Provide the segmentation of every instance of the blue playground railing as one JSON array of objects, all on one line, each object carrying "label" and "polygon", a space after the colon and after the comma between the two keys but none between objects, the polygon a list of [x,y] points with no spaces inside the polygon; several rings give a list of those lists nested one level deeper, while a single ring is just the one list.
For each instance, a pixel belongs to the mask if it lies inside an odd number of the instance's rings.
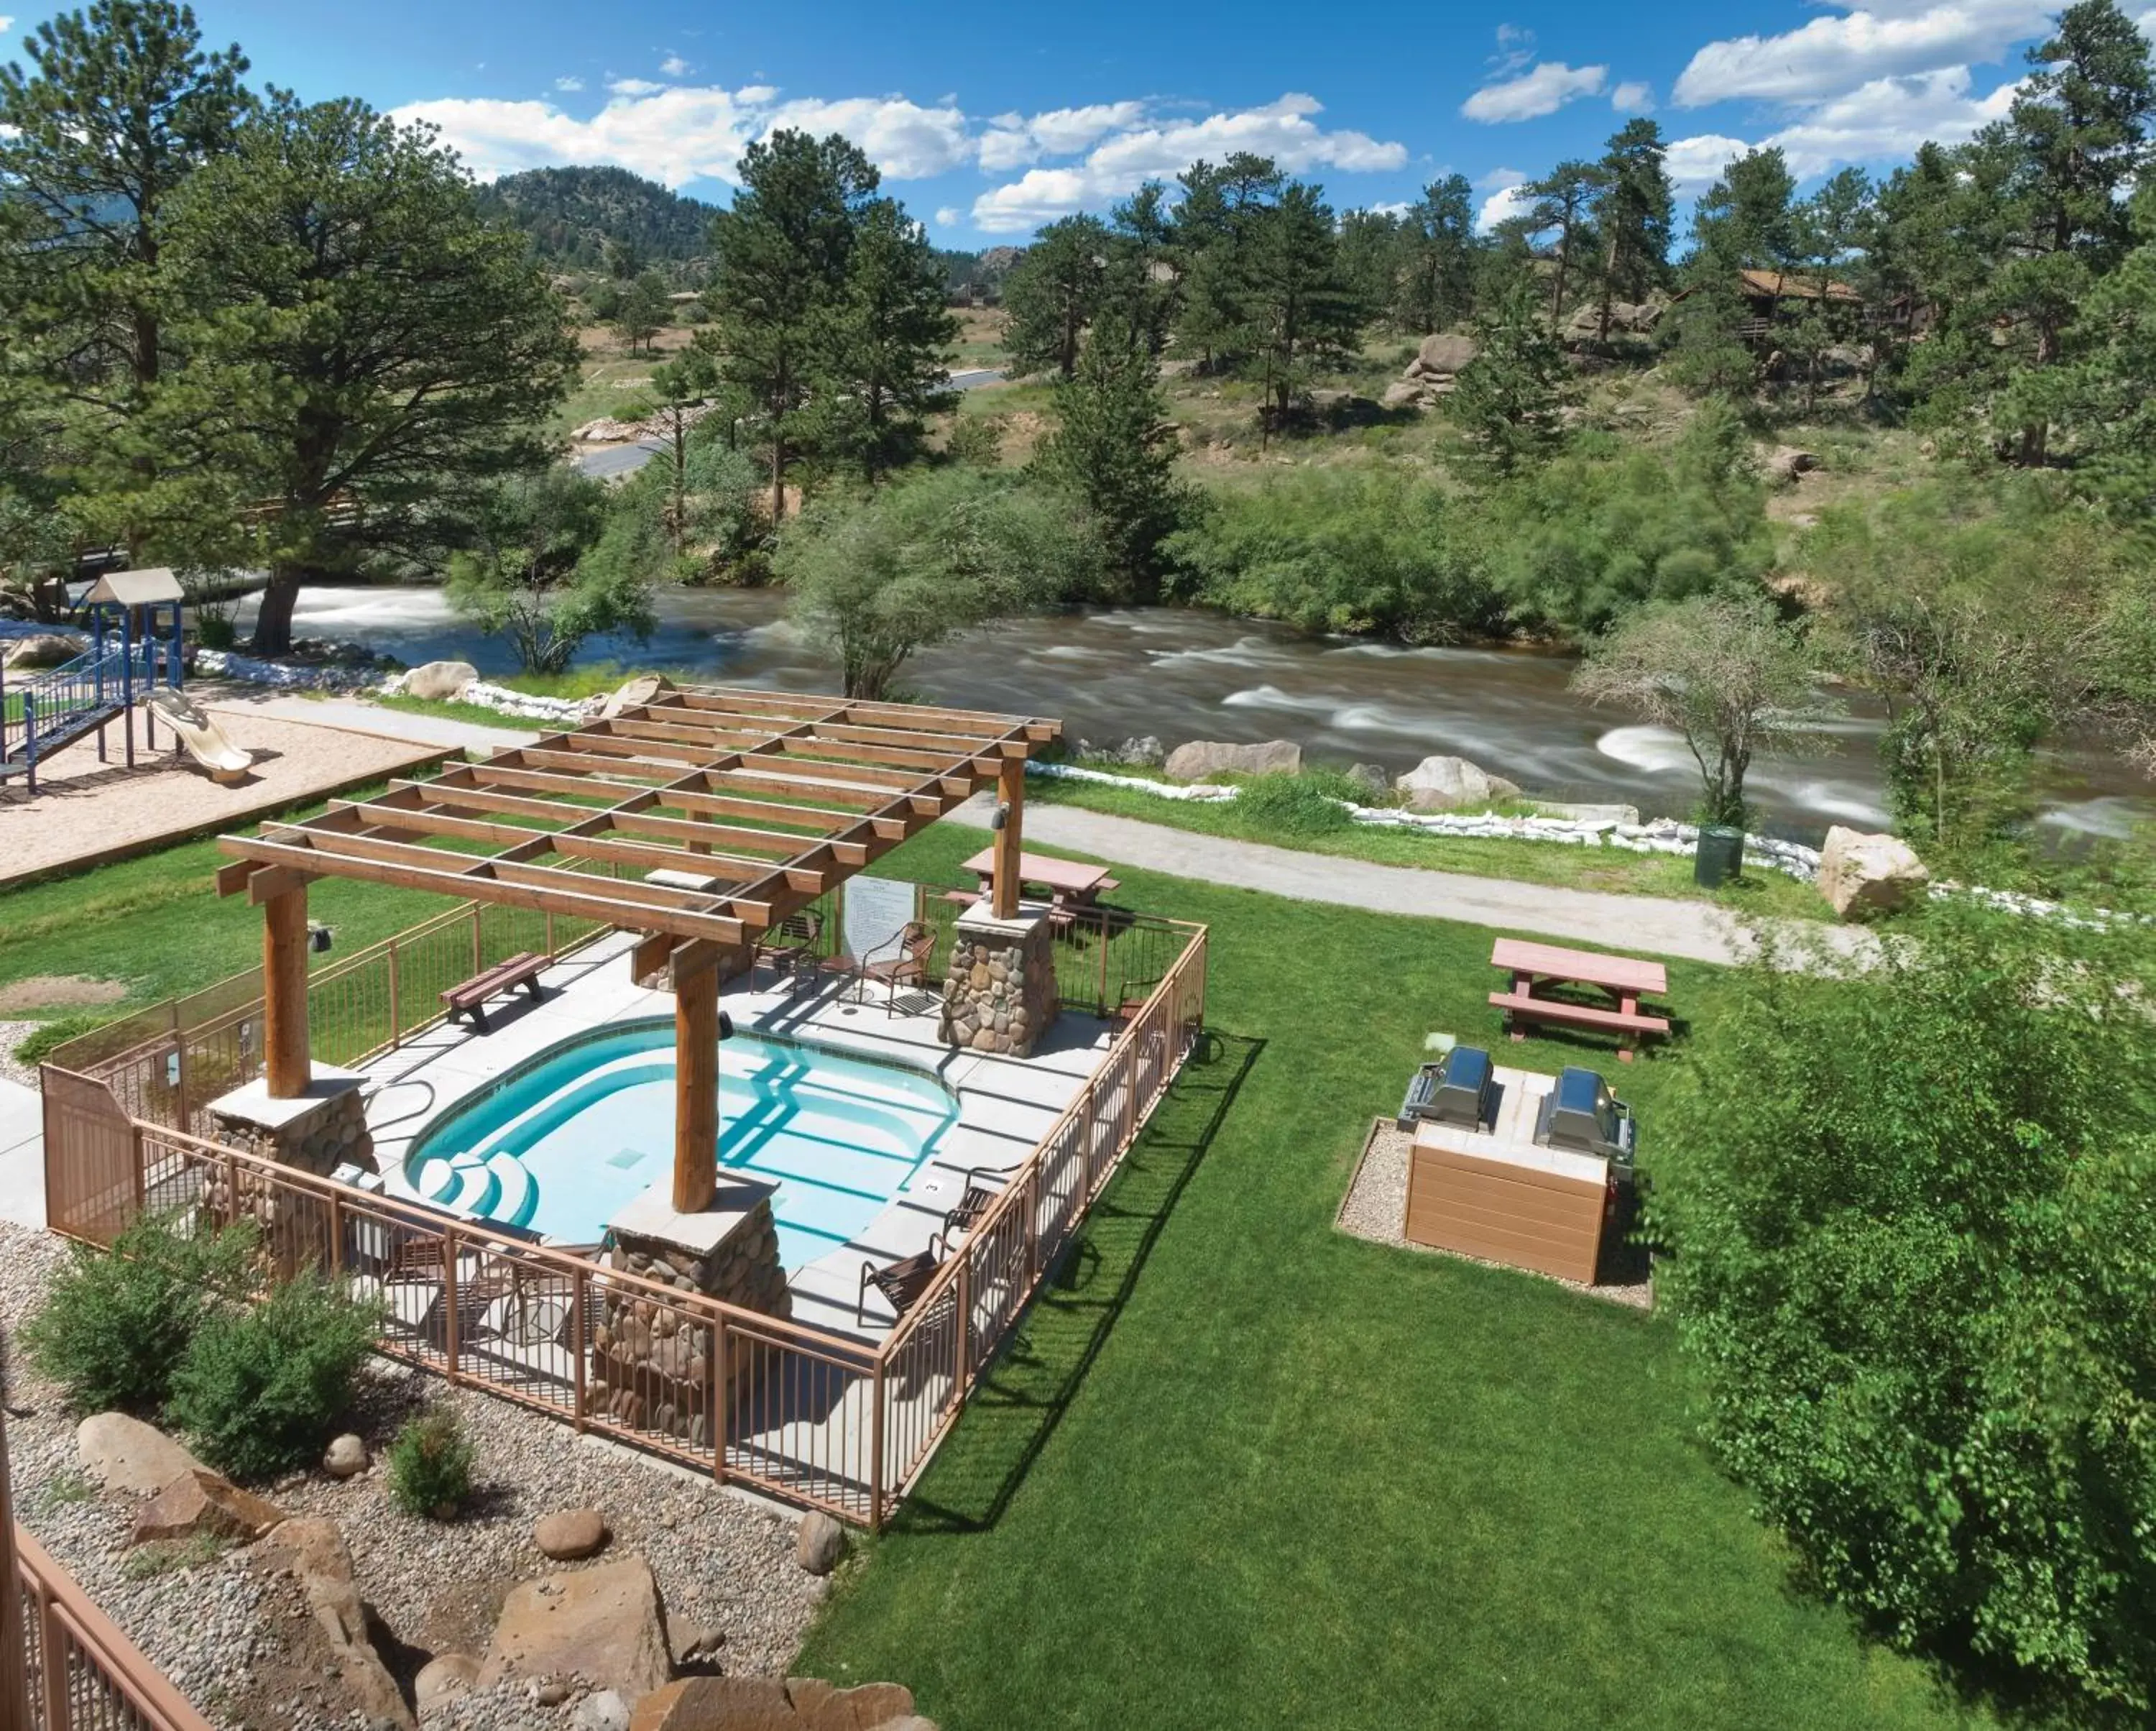
[{"label": "blue playground railing", "polygon": [[[140,641],[108,643],[37,675],[12,691],[0,680],[0,775],[24,773],[28,792],[35,794],[38,762],[89,730],[128,711],[136,701],[162,684],[177,687],[182,675],[177,653],[172,645],[151,637]],[[127,758],[132,763],[133,741],[130,732]]]}]

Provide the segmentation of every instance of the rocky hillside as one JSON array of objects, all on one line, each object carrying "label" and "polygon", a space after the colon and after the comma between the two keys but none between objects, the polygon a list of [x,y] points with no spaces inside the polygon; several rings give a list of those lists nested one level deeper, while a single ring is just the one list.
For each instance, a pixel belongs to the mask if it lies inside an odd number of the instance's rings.
[{"label": "rocky hillside", "polygon": [[531,236],[540,259],[559,269],[598,270],[608,265],[608,248],[632,252],[639,265],[685,265],[706,255],[713,206],[682,196],[618,167],[544,167],[504,177],[479,190],[483,207]]}]

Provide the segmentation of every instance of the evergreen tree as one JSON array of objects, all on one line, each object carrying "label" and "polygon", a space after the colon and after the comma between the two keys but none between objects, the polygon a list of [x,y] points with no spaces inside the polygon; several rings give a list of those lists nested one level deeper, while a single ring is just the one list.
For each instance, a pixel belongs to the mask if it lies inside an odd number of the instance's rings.
[{"label": "evergreen tree", "polygon": [[664,465],[667,477],[667,502],[662,516],[673,552],[678,557],[685,550],[689,517],[688,481],[690,436],[700,408],[718,385],[716,357],[709,343],[701,340],[654,368],[646,393],[624,412],[628,417],[653,424],[666,443]]},{"label": "evergreen tree", "polygon": [[1599,163],[1590,215],[1599,241],[1597,343],[1608,342],[1613,300],[1620,297],[1638,303],[1663,285],[1667,275],[1674,196],[1665,166],[1666,147],[1656,122],[1642,116],[1630,121],[1612,137]]},{"label": "evergreen tree", "polygon": [[673,310],[666,282],[655,271],[645,270],[625,284],[615,302],[611,321],[634,355],[640,345],[649,342],[668,323]]},{"label": "evergreen tree", "polygon": [[1291,181],[1274,203],[1251,223],[1246,244],[1238,249],[1240,323],[1250,347],[1244,370],[1263,384],[1270,406],[1270,425],[1285,426],[1294,399],[1306,388],[1312,367],[1319,362],[1342,357],[1353,348],[1363,311],[1342,276],[1332,215],[1317,186]]},{"label": "evergreen tree", "polygon": [[239,82],[249,64],[237,47],[205,54],[192,11],[165,0],[97,0],[85,10],[64,13],[38,26],[24,44],[31,70],[13,63],[0,70],[0,320],[8,334],[7,367],[71,429],[55,455],[91,494],[105,494],[108,530],[137,545],[147,527],[141,493],[157,475],[162,454],[141,442],[139,418],[164,372],[171,280],[163,259],[172,201],[181,186],[209,157],[225,149],[252,100]]},{"label": "evergreen tree", "polygon": [[1102,311],[1123,322],[1155,358],[1165,351],[1181,302],[1181,281],[1174,249],[1173,214],[1166,203],[1166,187],[1158,180],[1150,180],[1111,210],[1106,280],[1103,289]]},{"label": "evergreen tree", "polygon": [[1548,317],[1553,330],[1562,319],[1566,290],[1585,239],[1590,213],[1598,201],[1603,175],[1598,166],[1578,160],[1566,160],[1542,178],[1527,182],[1522,192],[1534,200],[1527,218],[1528,229],[1537,234],[1554,231],[1556,236]]},{"label": "evergreen tree", "polygon": [[844,290],[860,212],[877,191],[878,172],[860,149],[835,133],[819,141],[804,132],[783,129],[748,146],[740,162],[741,184],[732,207],[714,218],[715,280],[707,297],[722,333],[721,366],[726,378],[747,390],[763,410],[768,445],[772,521],[783,521],[785,483],[814,370],[818,342]]},{"label": "evergreen tree", "polygon": [[1793,207],[1795,181],[1779,146],[1752,151],[1734,161],[1698,202],[1694,217],[1695,266],[1731,276],[1745,268],[1787,270],[1797,251]]},{"label": "evergreen tree", "polygon": [[1474,309],[1476,244],[1471,186],[1464,176],[1455,174],[1425,187],[1401,222],[1403,259],[1392,312],[1401,328],[1413,335],[1435,332],[1471,315]]},{"label": "evergreen tree", "polygon": [[1185,494],[1173,478],[1177,448],[1175,429],[1158,388],[1158,364],[1135,335],[1104,320],[1087,337],[1076,373],[1057,388],[1053,411],[1057,426],[1034,458],[1034,472],[1082,502],[1099,525],[1111,573],[1137,598],[1151,602],[1159,596],[1159,544],[1177,526],[1186,506]]},{"label": "evergreen tree", "polygon": [[1851,167],[1840,171],[1796,208],[1794,234],[1804,277],[1814,293],[1796,326],[1783,334],[1783,344],[1804,369],[1804,412],[1814,409],[1823,364],[1828,352],[1855,337],[1858,308],[1830,292],[1840,283],[1845,263],[1870,233],[1871,185],[1864,171]]},{"label": "evergreen tree", "polygon": [[1477,326],[1479,352],[1458,375],[1446,408],[1489,471],[1503,477],[1548,459],[1563,442],[1562,413],[1568,372],[1563,353],[1548,326],[1532,284],[1523,277]]},{"label": "evergreen tree", "polygon": [[1096,218],[1080,214],[1047,224],[1005,279],[1003,293],[1006,317],[1004,342],[1014,372],[1023,374],[1053,369],[1067,380],[1075,370],[1084,331],[1098,312],[1106,285],[1110,242],[1107,229]]},{"label": "evergreen tree", "polygon": [[921,227],[893,199],[880,198],[861,209],[844,282],[824,330],[819,361],[828,446],[833,455],[856,461],[870,485],[919,450],[926,415],[952,407],[956,398],[948,388],[947,355],[958,334],[958,322],[946,304],[944,270]]},{"label": "evergreen tree", "polygon": [[1173,217],[1173,244],[1180,264],[1182,297],[1175,331],[1176,347],[1206,367],[1240,363],[1252,345],[1245,323],[1249,254],[1256,228],[1281,195],[1286,179],[1272,159],[1239,152],[1218,166],[1201,160],[1178,177],[1183,194]]},{"label": "evergreen tree", "polygon": [[188,181],[172,208],[166,261],[186,292],[174,318],[174,346],[187,362],[157,393],[146,434],[186,456],[174,516],[234,526],[223,549],[265,564],[270,573],[253,639],[259,652],[288,649],[293,601],[307,576],[364,571],[385,560],[427,556],[454,534],[455,508],[497,478],[547,460],[543,424],[574,380],[578,353],[562,306],[517,234],[485,220],[457,160],[422,129],[403,129],[354,100],[307,106],[282,96]]}]

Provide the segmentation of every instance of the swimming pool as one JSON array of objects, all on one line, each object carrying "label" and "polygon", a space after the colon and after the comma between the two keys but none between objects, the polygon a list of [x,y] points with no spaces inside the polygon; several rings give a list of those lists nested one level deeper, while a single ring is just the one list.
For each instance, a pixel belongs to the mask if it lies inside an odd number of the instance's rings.
[{"label": "swimming pool", "polygon": [[[418,1195],[459,1213],[531,1229],[565,1242],[597,1242],[609,1216],[671,1173],[675,1105],[674,1023],[670,1018],[631,1023],[562,1044],[517,1066],[483,1092],[453,1107],[424,1132],[405,1158],[403,1177]],[[956,1096],[926,1072],[844,1056],[826,1049],[744,1033],[724,1041],[720,1055],[720,1171],[772,1181],[781,1261],[788,1272],[855,1238],[928,1158],[958,1113]]]}]

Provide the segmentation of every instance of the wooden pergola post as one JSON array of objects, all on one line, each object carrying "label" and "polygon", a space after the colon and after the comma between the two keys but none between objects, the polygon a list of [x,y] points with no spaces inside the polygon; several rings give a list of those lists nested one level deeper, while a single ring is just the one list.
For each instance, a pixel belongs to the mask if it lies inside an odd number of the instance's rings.
[{"label": "wooden pergola post", "polygon": [[996,919],[1014,919],[1019,910],[1024,769],[1024,758],[1005,756],[998,771],[998,798],[1003,810],[1003,822],[994,836],[992,889],[992,911]]},{"label": "wooden pergola post", "polygon": [[257,873],[249,895],[264,911],[264,1076],[268,1096],[273,1098],[296,1098],[306,1094],[311,1080],[308,1009],[308,917],[305,876],[288,870]]},{"label": "wooden pergola post", "polygon": [[676,950],[670,963],[675,999],[676,1079],[675,1135],[672,1205],[675,1214],[695,1214],[708,1208],[716,1192],[716,1152],[719,1131],[719,952],[716,945],[697,941]]}]

